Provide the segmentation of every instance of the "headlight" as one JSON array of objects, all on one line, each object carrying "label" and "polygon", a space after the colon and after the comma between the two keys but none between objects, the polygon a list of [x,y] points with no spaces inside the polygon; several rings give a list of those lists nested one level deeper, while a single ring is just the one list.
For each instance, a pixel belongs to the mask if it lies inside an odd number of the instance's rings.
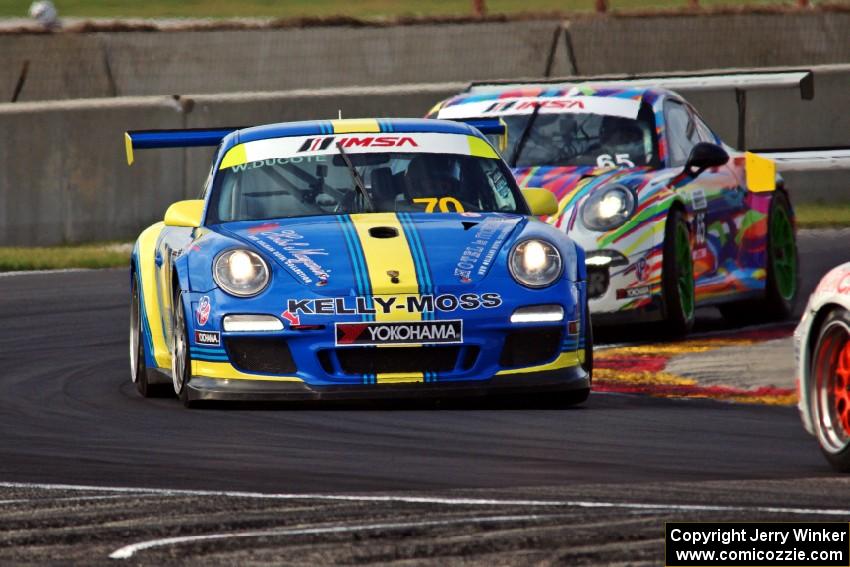
[{"label": "headlight", "polygon": [[517,282],[528,287],[536,288],[548,286],[555,282],[561,274],[562,268],[562,262],[560,254],[554,246],[542,240],[530,239],[521,242],[514,247],[509,258],[509,268],[512,275]]},{"label": "headlight", "polygon": [[594,192],[585,202],[582,209],[582,221],[587,228],[597,231],[606,231],[614,229],[621,225],[633,215],[635,208],[635,200],[632,192],[623,185],[613,185],[603,190]]},{"label": "headlight", "polygon": [[215,259],[213,273],[215,282],[226,292],[232,295],[243,297],[256,295],[265,288],[269,280],[269,270],[264,260],[256,253],[246,249],[232,249],[222,253]]}]

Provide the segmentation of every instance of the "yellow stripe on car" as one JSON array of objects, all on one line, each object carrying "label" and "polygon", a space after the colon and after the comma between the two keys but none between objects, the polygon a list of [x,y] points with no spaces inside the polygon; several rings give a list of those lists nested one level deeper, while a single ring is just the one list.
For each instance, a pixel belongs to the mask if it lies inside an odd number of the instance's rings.
[{"label": "yellow stripe on car", "polygon": [[497,375],[501,375],[522,374],[555,370],[575,366],[581,363],[579,351],[562,352],[557,359],[550,363],[529,367],[510,369],[497,372]]},{"label": "yellow stripe on car", "polygon": [[248,162],[246,148],[244,144],[239,144],[228,150],[220,165],[219,170],[224,169],[238,165],[241,165]]},{"label": "yellow stripe on car", "polygon": [[171,364],[170,352],[166,344],[157,291],[155,256],[155,250],[158,238],[164,226],[164,222],[159,222],[144,230],[138,239],[140,267],[138,266],[144,298],[145,308],[148,325],[151,333],[154,358],[158,367],[163,368],[170,368]]},{"label": "yellow stripe on car", "polygon": [[[413,296],[418,298],[419,289],[413,256],[403,228],[396,214],[392,213],[372,213],[370,214],[354,214],[350,216],[361,244],[373,295],[380,299],[394,297],[395,301],[389,313],[384,313],[380,306],[376,304],[375,320],[379,322],[419,321],[423,318],[420,312],[410,312],[405,309],[396,309],[394,306],[407,303],[407,297]],[[424,381],[424,373],[379,373],[376,380],[378,383],[387,382],[395,383]],[[397,236],[390,238],[378,238],[371,236],[370,230],[379,227],[395,229]],[[393,278],[398,282],[393,284]]]},{"label": "yellow stripe on car", "polygon": [[240,371],[231,364],[226,362],[213,362],[196,360],[192,360],[192,375],[218,379],[248,380],[261,381],[284,382],[304,382],[300,378],[292,376],[273,376],[249,374]]},{"label": "yellow stripe on car", "polygon": [[376,133],[380,132],[380,126],[376,119],[345,119],[343,120],[332,120],[331,123],[335,134],[356,133]]},{"label": "yellow stripe on car", "polygon": [[475,136],[466,136],[469,144],[469,151],[472,156],[494,159],[499,157],[495,150],[487,141]]}]

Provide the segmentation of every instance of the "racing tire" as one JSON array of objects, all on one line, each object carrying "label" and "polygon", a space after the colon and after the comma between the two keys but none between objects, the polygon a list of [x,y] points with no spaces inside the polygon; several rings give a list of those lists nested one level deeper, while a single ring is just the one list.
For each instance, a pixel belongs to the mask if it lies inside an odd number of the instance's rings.
[{"label": "racing tire", "polygon": [[822,452],[827,460],[837,472],[850,472],[850,313],[843,309],[836,309],[827,316],[820,329],[812,355],[809,378],[807,386],[813,426]]},{"label": "racing tire", "polygon": [[183,405],[188,408],[197,405],[189,396],[188,382],[191,378],[191,358],[182,295],[178,288],[175,292],[172,304],[172,330],[171,363],[173,390]]},{"label": "racing tire", "polygon": [[167,384],[150,384],[148,377],[148,370],[145,359],[145,338],[142,331],[142,311],[138,276],[134,273],[131,282],[131,298],[130,313],[129,346],[131,379],[140,395],[146,398],[157,397],[166,397],[170,395],[170,389]]},{"label": "racing tire", "polygon": [[673,208],[668,216],[665,228],[662,273],[662,285],[664,312],[664,323],[661,332],[676,337],[686,335],[694,325],[695,298],[692,251],[690,233],[682,211]]},{"label": "racing tire", "polygon": [[781,321],[789,318],[793,312],[799,288],[799,269],[797,248],[790,205],[787,196],[782,192],[776,192],[772,200],[768,216],[767,257],[765,292],[763,297],[753,300],[740,301],[724,304],[719,307],[722,315],[729,322],[735,324]]}]

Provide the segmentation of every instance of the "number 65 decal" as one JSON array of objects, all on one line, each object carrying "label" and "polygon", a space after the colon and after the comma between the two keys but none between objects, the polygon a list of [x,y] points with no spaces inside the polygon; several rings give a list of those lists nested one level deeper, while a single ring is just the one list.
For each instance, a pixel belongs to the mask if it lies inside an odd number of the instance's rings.
[{"label": "number 65 decal", "polygon": [[414,198],[413,202],[417,204],[423,204],[426,206],[425,211],[427,213],[431,213],[435,212],[435,208],[439,207],[439,212],[465,212],[461,203],[456,199],[452,197],[443,197],[439,198],[433,197],[431,198]]},{"label": "number 65 decal", "polygon": [[635,167],[635,164],[629,158],[631,157],[626,152],[621,154],[617,154],[612,157],[610,154],[602,154],[597,157],[597,167],[602,168],[611,168],[617,165],[624,165],[628,167]]}]

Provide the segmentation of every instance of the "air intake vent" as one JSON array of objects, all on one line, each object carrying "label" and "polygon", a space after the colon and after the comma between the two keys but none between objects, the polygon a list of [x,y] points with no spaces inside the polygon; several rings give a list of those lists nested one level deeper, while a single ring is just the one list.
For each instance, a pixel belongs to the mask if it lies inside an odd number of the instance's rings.
[{"label": "air intake vent", "polygon": [[399,234],[397,229],[393,227],[381,226],[369,228],[369,233],[371,237],[376,238],[393,238],[398,237]]}]

